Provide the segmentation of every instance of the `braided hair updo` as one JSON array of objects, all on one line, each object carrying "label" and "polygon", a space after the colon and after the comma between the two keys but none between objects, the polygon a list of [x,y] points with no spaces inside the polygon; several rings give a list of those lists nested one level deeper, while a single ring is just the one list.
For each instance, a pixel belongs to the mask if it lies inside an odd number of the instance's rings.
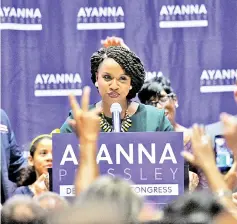
[{"label": "braided hair updo", "polygon": [[131,79],[131,82],[132,88],[129,92],[126,99],[130,99],[134,98],[141,88],[144,82],[145,78],[145,72],[144,67],[141,61],[137,55],[131,51],[125,48],[118,46],[113,46],[108,48],[103,48],[94,53],[91,57],[91,78],[94,84],[95,84],[96,80],[96,74],[100,65],[103,61],[103,60],[107,58],[111,58],[119,64],[125,72]]}]

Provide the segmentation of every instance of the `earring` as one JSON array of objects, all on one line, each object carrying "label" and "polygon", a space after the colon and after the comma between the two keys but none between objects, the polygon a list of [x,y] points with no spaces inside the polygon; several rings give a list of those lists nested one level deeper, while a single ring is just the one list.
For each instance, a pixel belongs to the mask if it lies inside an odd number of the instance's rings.
[{"label": "earring", "polygon": [[95,87],[98,87],[98,82],[95,82]]},{"label": "earring", "polygon": [[179,106],[177,102],[175,104],[176,109],[177,108],[179,107]]},{"label": "earring", "polygon": [[132,88],[132,86],[130,86],[129,89],[130,91]]}]

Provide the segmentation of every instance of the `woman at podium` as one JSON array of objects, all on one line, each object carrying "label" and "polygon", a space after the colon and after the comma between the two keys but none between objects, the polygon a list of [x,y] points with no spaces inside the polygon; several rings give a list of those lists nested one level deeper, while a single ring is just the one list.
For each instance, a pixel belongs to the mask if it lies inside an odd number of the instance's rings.
[{"label": "woman at podium", "polygon": [[[101,132],[113,132],[112,121],[112,115],[110,111],[111,105],[114,103],[119,103],[122,109],[121,114],[121,132],[140,132],[173,131],[173,127],[170,122],[166,117],[163,109],[157,110],[154,106],[146,105],[132,101],[143,85],[144,84],[145,74],[144,66],[138,56],[130,50],[120,46],[112,46],[107,48],[103,48],[95,52],[91,57],[91,79],[98,91],[101,97],[101,101],[89,107],[92,108],[98,107],[102,108],[102,112],[100,115],[100,124]],[[60,129],[60,133],[69,133],[73,132],[73,128],[68,123],[70,119],[73,119],[73,115],[70,111],[69,116]]]}]

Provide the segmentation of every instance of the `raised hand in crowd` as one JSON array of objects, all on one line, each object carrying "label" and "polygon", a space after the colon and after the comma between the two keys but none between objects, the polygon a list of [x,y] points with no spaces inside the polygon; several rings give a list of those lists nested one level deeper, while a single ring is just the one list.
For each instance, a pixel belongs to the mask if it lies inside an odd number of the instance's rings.
[{"label": "raised hand in crowd", "polygon": [[203,127],[201,127],[195,124],[192,128],[191,139],[192,144],[193,148],[193,154],[190,153],[185,151],[181,153],[187,161],[200,168],[204,171],[209,169],[211,166],[211,168],[216,167],[215,159],[215,155],[211,145],[211,142],[209,136],[205,135]]},{"label": "raised hand in crowd", "polygon": [[74,120],[70,120],[70,124],[74,127],[77,137],[80,138],[80,142],[85,141],[90,141],[94,142],[98,140],[98,136],[100,131],[100,127],[99,123],[100,121],[100,117],[98,116],[101,111],[101,108],[96,108],[89,110],[90,92],[90,87],[86,86],[83,90],[83,92],[81,100],[81,108],[77,101],[75,96],[69,96],[69,99],[73,114]]},{"label": "raised hand in crowd", "polygon": [[69,99],[73,114],[74,120],[70,122],[74,126],[76,134],[79,140],[80,145],[79,156],[80,160],[78,169],[77,174],[75,180],[75,189],[76,195],[80,194],[84,190],[99,176],[99,168],[96,162],[97,143],[100,130],[100,120],[99,113],[101,112],[101,108],[97,108],[89,110],[90,88],[86,86],[83,90],[81,101],[81,108],[79,105],[75,97],[73,96],[69,96]]},{"label": "raised hand in crowd", "polygon": [[108,37],[104,40],[101,40],[101,45],[105,48],[107,48],[111,46],[119,46],[123,47],[127,49],[129,49],[129,47],[124,43],[123,39],[115,36],[111,36],[113,37]]},{"label": "raised hand in crowd", "polygon": [[224,179],[227,185],[230,190],[234,190],[236,188],[237,184],[237,156],[234,155],[234,162],[231,168],[228,172],[229,173],[225,174]]},{"label": "raised hand in crowd", "polygon": [[219,171],[215,161],[215,156],[214,152],[212,148],[211,141],[210,137],[205,134],[204,128],[199,126],[195,124],[192,129],[192,133],[191,138],[193,149],[193,154],[185,151],[181,153],[187,161],[198,167],[202,169],[207,178],[209,185],[211,189],[218,197],[220,201],[233,215],[237,219],[237,210],[232,200],[232,191],[230,191],[222,175]]},{"label": "raised hand in crowd", "polygon": [[[226,113],[222,113],[220,117],[220,121],[221,120],[223,124],[223,128],[224,136],[226,140],[227,146],[232,150],[234,157],[234,163],[228,173],[225,175],[225,179],[229,188],[232,190],[237,187],[237,138],[236,140],[237,134],[237,118],[234,116],[230,115]],[[237,207],[237,193],[233,193],[233,201]],[[237,95],[236,92],[235,95]]]}]

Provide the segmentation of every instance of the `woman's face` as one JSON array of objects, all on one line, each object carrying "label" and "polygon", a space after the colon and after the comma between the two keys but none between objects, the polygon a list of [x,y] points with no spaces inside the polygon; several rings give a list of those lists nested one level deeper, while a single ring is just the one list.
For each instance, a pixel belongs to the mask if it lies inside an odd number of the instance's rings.
[{"label": "woman's face", "polygon": [[48,168],[52,168],[52,139],[46,138],[42,138],[38,143],[33,157],[31,156],[29,156],[29,164],[32,166],[34,166],[37,176],[38,177],[44,173],[46,173],[48,172]]},{"label": "woman's face", "polygon": [[176,102],[177,101],[163,90],[160,94],[159,97],[152,97],[150,100],[150,104],[154,105],[155,106],[160,109],[164,109],[165,110],[165,114],[171,123],[175,122],[176,108],[175,104]]},{"label": "woman's face", "polygon": [[115,102],[120,102],[125,100],[130,90],[131,82],[131,78],[127,75],[125,73],[121,66],[114,60],[110,58],[106,58],[100,65],[98,70],[97,77],[98,89],[101,96],[103,100],[109,104],[111,104]]}]

